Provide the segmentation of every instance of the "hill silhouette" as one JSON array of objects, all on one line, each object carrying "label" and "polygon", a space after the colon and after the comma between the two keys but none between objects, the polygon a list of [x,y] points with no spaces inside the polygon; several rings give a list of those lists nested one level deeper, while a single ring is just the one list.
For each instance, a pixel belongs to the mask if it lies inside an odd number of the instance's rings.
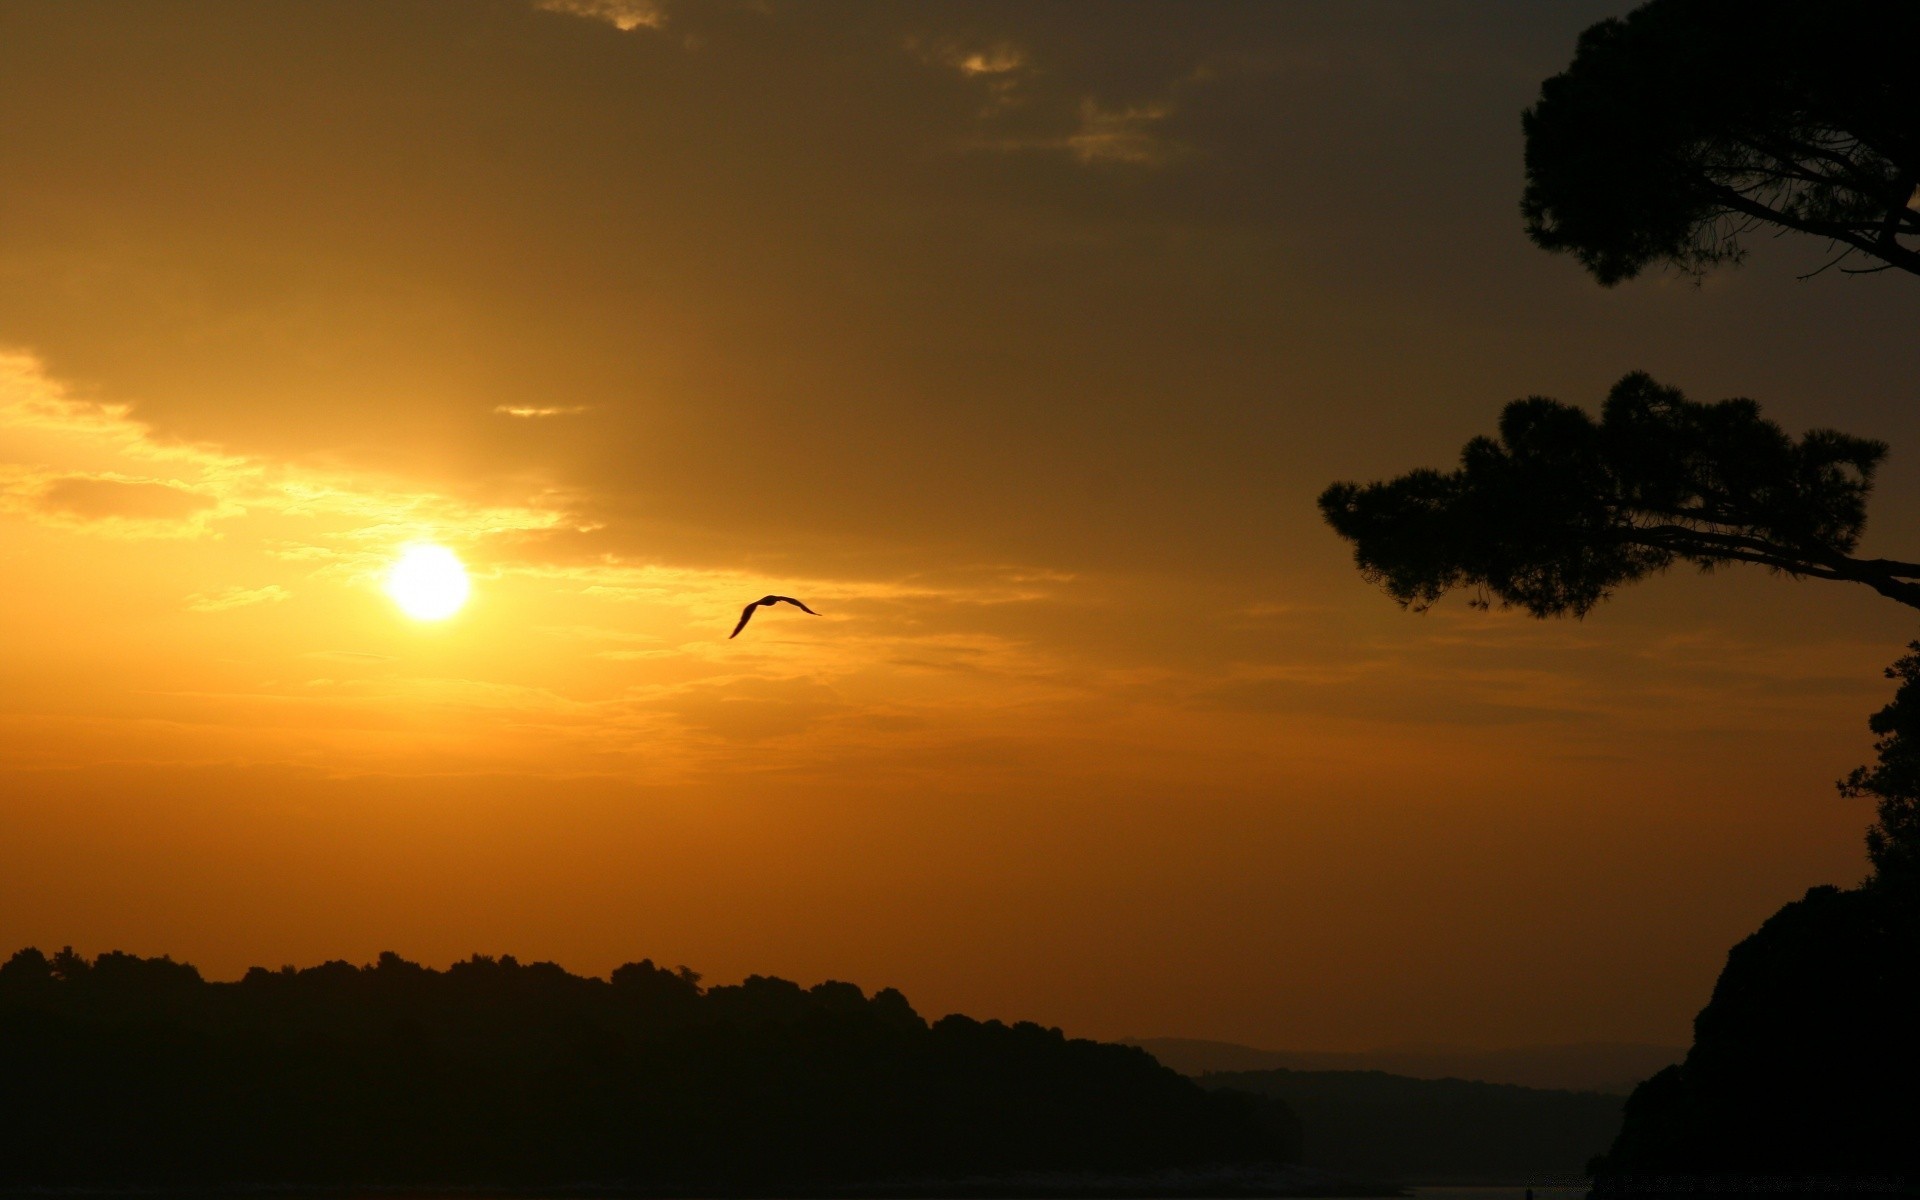
[{"label": "hill silhouette", "polygon": [[1626,1096],[1640,1081],[1683,1058],[1684,1048],[1651,1044],[1599,1042],[1486,1050],[1449,1047],[1403,1046],[1356,1052],[1308,1052],[1261,1049],[1230,1042],[1181,1038],[1122,1039],[1123,1044],[1143,1047],[1163,1064],[1193,1077],[1212,1072],[1284,1070],[1312,1072],[1378,1071],[1416,1079],[1457,1079],[1553,1090],[1592,1091]]},{"label": "hill silhouette", "polygon": [[1683,1062],[1648,1079],[1628,1098],[1622,1130],[1608,1153],[1593,1164],[1599,1194],[1662,1194],[1705,1190],[1772,1194],[1920,1190],[1920,991],[1920,902],[1910,891],[1882,884],[1847,890],[1819,886],[1783,908],[1731,951],[1708,1004],[1695,1019],[1695,1043]]},{"label": "hill silhouette", "polygon": [[1280,1101],[1203,1089],[1134,1048],[1067,1038],[1057,1029],[948,1016],[929,1025],[899,992],[753,976],[739,985],[703,988],[694,972],[631,962],[604,980],[573,975],[555,965],[476,956],[439,972],[385,953],[370,967],[335,961],[303,970],[254,968],[237,982],[209,982],[188,964],[111,952],[93,959],[24,949],[0,966],[0,1187],[605,1187],[697,1193],[822,1189],[865,1181],[981,1177],[1018,1172],[1150,1172],[1205,1164],[1269,1164],[1296,1156],[1298,1128]]},{"label": "hill silhouette", "polygon": [[1207,1073],[1198,1079],[1204,1087],[1250,1091],[1282,1100],[1298,1115],[1302,1129],[1301,1164],[1343,1174],[1357,1174],[1419,1184],[1530,1185],[1579,1175],[1598,1148],[1610,1145],[1621,1125],[1622,1097],[1602,1093],[1538,1089],[1453,1079],[1416,1079],[1374,1071],[1275,1070]]}]

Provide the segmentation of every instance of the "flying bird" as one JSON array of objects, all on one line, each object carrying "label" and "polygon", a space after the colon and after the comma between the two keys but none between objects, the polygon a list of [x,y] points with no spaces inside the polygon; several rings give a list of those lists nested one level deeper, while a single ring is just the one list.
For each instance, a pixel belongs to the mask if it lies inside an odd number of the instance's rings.
[{"label": "flying bird", "polygon": [[775,595],[768,595],[746,605],[737,624],[728,638],[736,637],[746,627],[756,608],[783,603],[791,604],[812,615],[820,615],[801,601],[791,597]]}]

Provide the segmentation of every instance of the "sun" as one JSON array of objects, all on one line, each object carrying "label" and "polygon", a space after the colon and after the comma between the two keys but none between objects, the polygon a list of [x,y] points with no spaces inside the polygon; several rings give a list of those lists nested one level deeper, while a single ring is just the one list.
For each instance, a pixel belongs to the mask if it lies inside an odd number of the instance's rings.
[{"label": "sun", "polygon": [[462,608],[471,592],[467,570],[457,556],[445,546],[424,543],[406,546],[386,577],[385,591],[407,615],[420,620],[441,620],[452,616]]}]

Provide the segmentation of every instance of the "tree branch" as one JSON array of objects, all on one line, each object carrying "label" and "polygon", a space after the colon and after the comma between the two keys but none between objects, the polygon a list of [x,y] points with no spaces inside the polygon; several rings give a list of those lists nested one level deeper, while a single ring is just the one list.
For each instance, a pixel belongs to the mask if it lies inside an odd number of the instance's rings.
[{"label": "tree branch", "polygon": [[1806,233],[1829,237],[1912,273],[1920,274],[1920,252],[1896,243],[1888,245],[1875,238],[1865,236],[1853,226],[1842,223],[1810,221],[1787,210],[1775,208],[1755,200],[1732,186],[1715,183],[1706,185],[1708,192],[1729,209]]},{"label": "tree branch", "polygon": [[1906,606],[1920,609],[1920,583],[1908,581],[1920,577],[1920,565],[1885,559],[1861,560],[1837,553],[1784,547],[1745,535],[1694,529],[1681,525],[1637,527],[1620,539],[1625,542],[1701,560],[1724,559],[1766,566],[1797,576],[1860,583]]}]

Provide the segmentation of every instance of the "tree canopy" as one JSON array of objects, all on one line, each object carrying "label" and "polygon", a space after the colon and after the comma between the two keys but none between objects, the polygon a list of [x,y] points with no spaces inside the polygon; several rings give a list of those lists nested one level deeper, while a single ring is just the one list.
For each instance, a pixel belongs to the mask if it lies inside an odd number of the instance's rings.
[{"label": "tree canopy", "polygon": [[1537,616],[1583,615],[1619,587],[1683,561],[1708,570],[1730,563],[1751,563],[1796,576],[1857,582],[1910,607],[1920,608],[1920,564],[1855,557],[1875,473],[1888,449],[1883,443],[1824,429],[1793,438],[1746,399],[1699,403],[1639,372],[1614,385],[1598,421],[1577,407],[1539,396],[1513,402],[1502,413],[1497,438],[1479,437],[1466,444],[1456,471],[1419,470],[1385,482],[1333,484],[1318,500],[1325,519],[1354,545],[1358,568],[1403,605],[1422,611],[1450,591],[1472,588],[1476,605],[1518,606]]},{"label": "tree canopy", "polygon": [[1852,798],[1873,798],[1876,802],[1876,820],[1867,833],[1868,854],[1874,869],[1874,884],[1920,895],[1920,642],[1909,643],[1909,652],[1886,670],[1887,677],[1900,682],[1893,699],[1868,721],[1875,735],[1876,765],[1857,768],[1839,784],[1842,794]]},{"label": "tree canopy", "polygon": [[1742,236],[1767,226],[1826,237],[1843,253],[1878,260],[1878,266],[1920,273],[1920,212],[1913,207],[1920,178],[1920,89],[1913,87],[1913,47],[1920,42],[1920,4],[1898,0],[1653,0],[1623,18],[1607,19],[1585,30],[1568,70],[1543,82],[1538,102],[1524,115],[1526,179],[1522,208],[1528,233],[1541,248],[1572,253],[1602,284],[1613,285],[1663,261],[1695,275],[1743,256]]}]

